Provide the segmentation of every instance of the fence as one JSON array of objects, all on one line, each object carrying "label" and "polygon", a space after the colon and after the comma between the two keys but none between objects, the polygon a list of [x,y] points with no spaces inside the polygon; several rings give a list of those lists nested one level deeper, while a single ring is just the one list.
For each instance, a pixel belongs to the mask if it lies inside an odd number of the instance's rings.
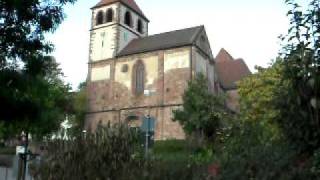
[{"label": "fence", "polygon": [[[13,162],[11,167],[1,166],[0,167],[0,180],[17,180],[18,172],[19,162],[19,158],[18,156],[14,156],[13,158]],[[34,180],[29,174],[28,169],[27,172],[26,180]]]}]

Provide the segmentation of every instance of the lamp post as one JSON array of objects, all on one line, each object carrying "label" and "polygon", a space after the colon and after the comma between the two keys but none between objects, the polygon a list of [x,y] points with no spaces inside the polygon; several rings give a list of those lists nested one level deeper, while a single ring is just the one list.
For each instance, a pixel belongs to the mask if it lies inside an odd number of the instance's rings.
[{"label": "lamp post", "polygon": [[24,147],[24,151],[20,156],[22,159],[23,166],[22,164],[22,169],[20,169],[20,174],[22,170],[22,173],[18,178],[24,180],[26,179],[27,168],[28,154],[28,143],[29,145],[28,139],[29,141],[28,136],[29,136],[28,132],[22,132],[21,137]]},{"label": "lamp post", "polygon": [[[151,108],[149,104],[147,119],[147,126],[145,134],[145,157],[148,158],[149,143],[149,139],[150,133],[149,135],[150,126],[150,122],[151,118],[150,113],[150,108]],[[155,94],[157,92],[154,90],[144,90],[144,95],[147,97],[149,97]]]}]

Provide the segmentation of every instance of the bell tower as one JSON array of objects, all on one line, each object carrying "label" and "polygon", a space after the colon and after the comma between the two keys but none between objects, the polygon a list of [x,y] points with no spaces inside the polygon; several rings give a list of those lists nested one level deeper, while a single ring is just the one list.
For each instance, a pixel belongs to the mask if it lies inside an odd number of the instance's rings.
[{"label": "bell tower", "polygon": [[101,0],[98,4],[91,8],[92,12],[92,20],[90,34],[90,55],[89,62],[93,63],[94,62],[115,58],[122,49],[127,46],[130,41],[134,39],[144,37],[148,35],[148,24],[149,20],[147,19],[134,0]]}]

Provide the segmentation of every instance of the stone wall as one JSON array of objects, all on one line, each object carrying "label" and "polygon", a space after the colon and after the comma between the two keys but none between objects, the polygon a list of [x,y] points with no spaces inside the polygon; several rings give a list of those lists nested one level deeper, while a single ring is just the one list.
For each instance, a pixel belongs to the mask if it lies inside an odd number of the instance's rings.
[{"label": "stone wall", "polygon": [[233,90],[226,91],[226,97],[227,95],[226,103],[227,107],[234,112],[239,113],[240,111],[239,99],[240,100],[239,94],[237,90],[237,89]]},{"label": "stone wall", "polygon": [[[86,120],[86,129],[94,131],[100,122],[102,124],[124,122],[132,126],[140,126],[143,117],[149,114],[156,119],[156,128],[155,139],[183,139],[185,136],[181,127],[178,123],[172,121],[172,110],[181,106],[182,102],[182,96],[191,78],[191,66],[190,47],[184,47],[171,50],[165,50],[130,56],[93,63],[89,64],[88,101],[88,114]],[[138,60],[144,63],[145,69],[145,89],[155,91],[152,95],[148,97],[142,94],[138,95],[134,93],[132,85],[133,73],[134,66]],[[95,69],[106,66],[110,66],[110,77],[107,77],[103,80],[98,80],[92,79]],[[129,116],[137,118],[134,120],[129,120]]]}]

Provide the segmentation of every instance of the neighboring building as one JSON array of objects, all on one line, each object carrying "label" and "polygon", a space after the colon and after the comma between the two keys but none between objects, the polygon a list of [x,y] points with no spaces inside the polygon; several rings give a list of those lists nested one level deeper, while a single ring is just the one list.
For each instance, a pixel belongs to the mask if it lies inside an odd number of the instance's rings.
[{"label": "neighboring building", "polygon": [[244,78],[250,75],[251,75],[251,73],[248,67],[244,61],[243,59],[234,59],[225,49],[221,49],[215,59],[216,65],[216,70],[219,81],[220,86],[223,92],[225,92],[227,97],[227,100],[226,104],[229,109],[237,114],[240,110],[239,103],[239,95],[237,91],[237,83]]},{"label": "neighboring building", "polygon": [[[103,0],[92,8],[92,25],[90,43],[90,50],[88,78],[88,112],[86,120],[86,129],[94,131],[99,123],[106,124],[109,122],[124,122],[135,127],[141,126],[142,118],[149,114],[156,119],[155,130],[155,139],[182,139],[185,137],[182,129],[178,122],[172,122],[172,110],[180,108],[182,104],[182,96],[187,86],[188,81],[192,79],[196,73],[202,73],[209,79],[209,87],[212,92],[218,90],[218,78],[215,71],[215,63],[204,26],[201,26],[169,32],[148,36],[148,25],[149,21],[134,0]],[[148,91],[152,93],[149,97],[143,93]]]}]

